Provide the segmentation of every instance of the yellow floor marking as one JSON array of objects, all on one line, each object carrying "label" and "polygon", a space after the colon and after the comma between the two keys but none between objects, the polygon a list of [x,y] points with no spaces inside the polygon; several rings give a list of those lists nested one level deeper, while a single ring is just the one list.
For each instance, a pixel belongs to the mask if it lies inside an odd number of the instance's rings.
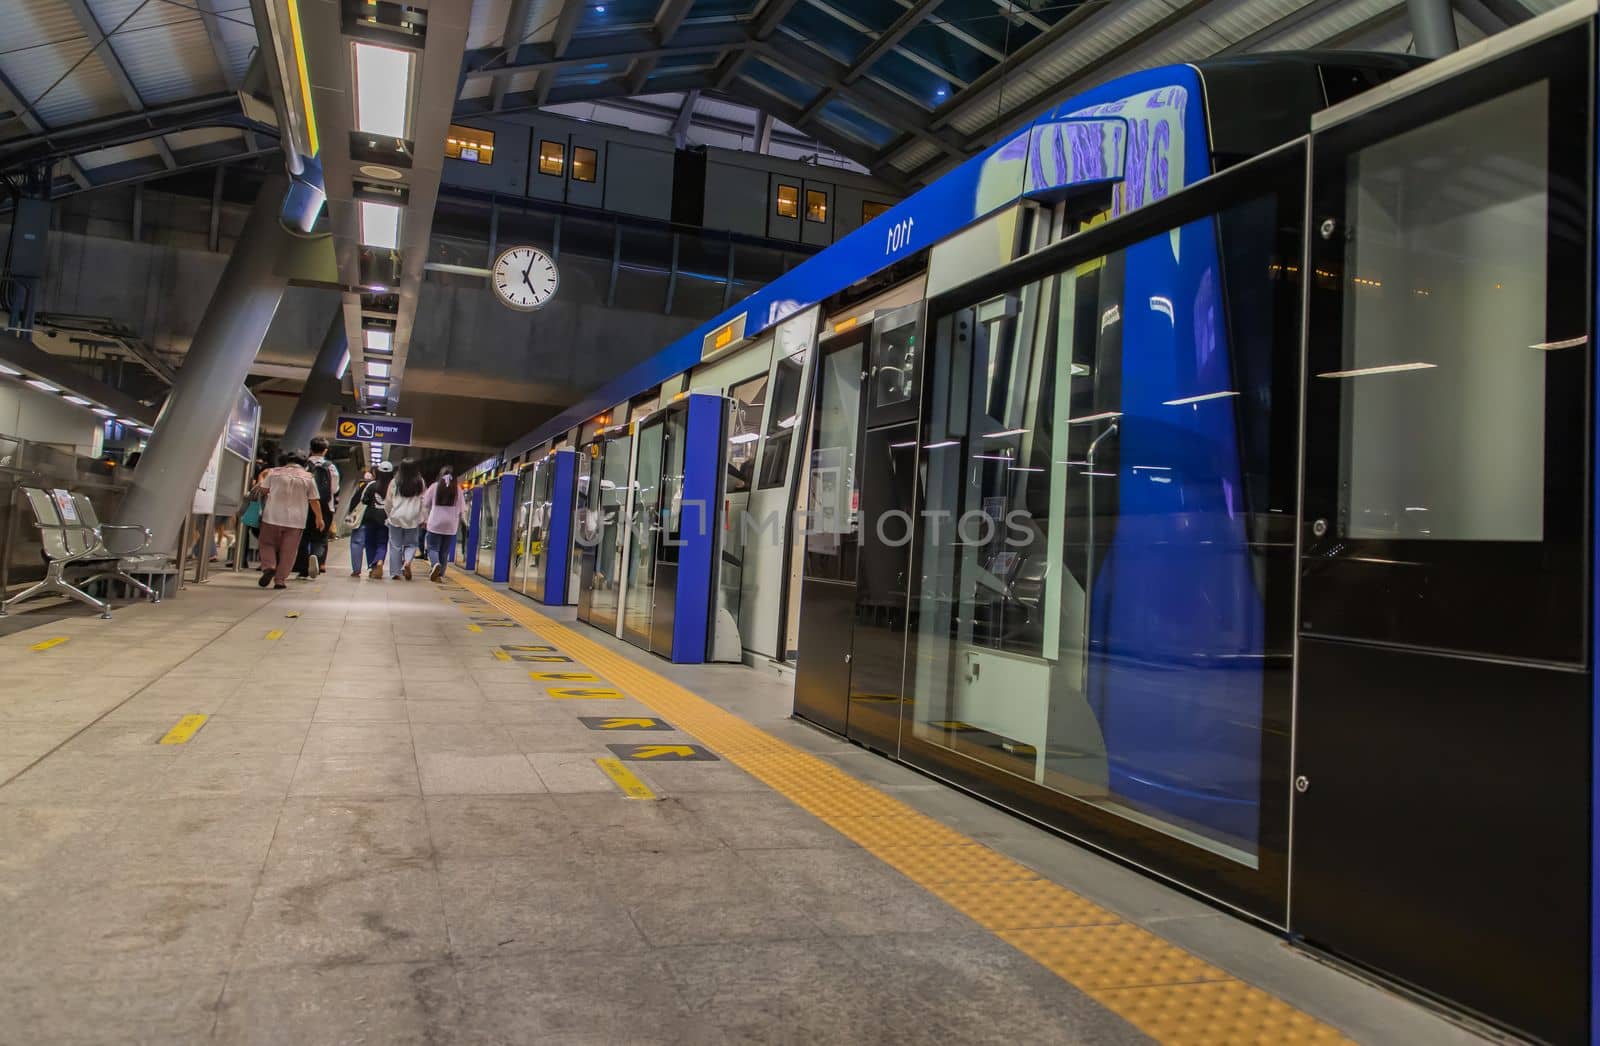
[{"label": "yellow floor marking", "polygon": [[481,633],[483,630],[480,625],[473,623],[469,623],[467,627],[470,632]]},{"label": "yellow floor marking", "polygon": [[284,631],[279,629],[275,629],[267,632],[265,636],[265,640],[273,641],[281,639],[284,635]]},{"label": "yellow floor marking", "polygon": [[649,728],[657,724],[660,720],[648,718],[609,717],[601,725],[602,730],[637,728]]},{"label": "yellow floor marking", "polygon": [[629,799],[656,799],[655,793],[623,765],[621,761],[615,758],[599,758],[594,761],[603,772],[619,786]]},{"label": "yellow floor marking", "polygon": [[500,661],[510,661],[510,656],[505,650],[496,650],[491,653]]},{"label": "yellow floor marking", "polygon": [[608,700],[615,700],[622,699],[623,695],[620,691],[612,689],[586,688],[552,688],[547,691],[553,699]]},{"label": "yellow floor marking", "polygon": [[32,645],[30,649],[37,652],[45,651],[68,642],[70,637],[61,636],[57,636]]},{"label": "yellow floor marking", "polygon": [[295,619],[299,618],[301,616],[299,611],[288,611],[285,615],[286,618]]},{"label": "yellow floor marking", "polygon": [[599,682],[598,677],[590,673],[580,672],[530,672],[530,677],[536,680],[550,681]]},{"label": "yellow floor marking", "polygon": [[1349,1042],[1340,1032],[1175,945],[938,822],[820,758],[800,750],[575,630],[548,618],[465,575],[455,583],[504,612],[534,634],[571,652],[576,660],[817,817],[1160,1042],[1176,1044],[1265,1043],[1321,1044]]},{"label": "yellow floor marking", "polygon": [[158,742],[163,745],[186,744],[207,720],[209,716],[202,714],[192,714],[182,717],[174,727]]}]

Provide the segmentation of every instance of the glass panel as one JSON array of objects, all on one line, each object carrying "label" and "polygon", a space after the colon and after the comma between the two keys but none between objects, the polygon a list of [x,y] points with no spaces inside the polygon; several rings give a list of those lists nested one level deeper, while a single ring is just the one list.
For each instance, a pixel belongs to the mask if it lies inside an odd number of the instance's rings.
[{"label": "glass panel", "polygon": [[529,575],[533,521],[535,512],[534,497],[534,485],[537,466],[523,469],[518,477],[517,516],[514,526],[514,539],[509,576],[511,586],[525,593],[532,591]]},{"label": "glass panel", "polygon": [[809,485],[807,514],[805,520],[805,573],[808,578],[849,581],[855,578],[859,504],[855,473],[859,431],[863,346],[860,342],[831,352],[822,357]]},{"label": "glass panel", "polygon": [[732,402],[728,430],[728,436],[726,493],[732,494],[750,491],[752,484],[768,379],[765,373],[729,387],[728,394]]},{"label": "glass panel", "polygon": [[807,220],[816,223],[825,223],[827,219],[827,196],[825,192],[813,190],[808,190],[806,194]]},{"label": "glass panel", "polygon": [[763,490],[784,486],[788,472],[790,450],[798,420],[798,406],[804,367],[804,353],[797,353],[779,360],[775,371],[771,410],[767,414],[766,438],[762,456],[758,487]]},{"label": "glass panel", "polygon": [[934,328],[939,350],[930,355],[933,413],[923,435],[924,499],[918,525],[911,660],[912,736],[952,762],[976,761],[1221,856],[1249,868],[1260,867],[1263,741],[1272,716],[1286,714],[1293,614],[1293,522],[1297,494],[1293,427],[1297,415],[1298,243],[1279,227],[1298,228],[1299,216],[1271,194],[942,317]]},{"label": "glass panel", "polygon": [[452,124],[448,127],[445,151],[446,157],[486,165],[492,164],[494,156],[494,132]]},{"label": "glass panel", "polygon": [[596,558],[597,570],[591,589],[591,621],[609,630],[615,628],[618,618],[619,585],[618,580],[621,576],[629,461],[632,448],[632,436],[620,435],[604,444],[599,483],[597,531],[598,537]]},{"label": "glass panel", "polygon": [[494,552],[496,542],[498,506],[499,502],[499,482],[490,482],[483,487],[483,499],[480,511],[479,540],[479,551],[475,571],[488,577],[493,574]]},{"label": "glass panel", "polygon": [[623,605],[623,631],[648,643],[653,602],[656,549],[656,536],[661,526],[661,494],[663,441],[664,427],[659,419],[640,428],[632,515],[626,586]]},{"label": "glass panel", "polygon": [[1546,367],[1551,350],[1582,348],[1581,331],[1546,332],[1549,157],[1545,128],[1550,84],[1541,81],[1367,148],[1351,156],[1347,165],[1347,268],[1341,369],[1317,374],[1318,381],[1340,381],[1345,408],[1341,429],[1339,533],[1350,538],[1398,538],[1443,541],[1542,541],[1545,534]]},{"label": "glass panel", "polygon": [[575,147],[573,151],[572,176],[575,181],[592,183],[596,181],[597,171],[597,154],[595,149],[580,147]]},{"label": "glass panel", "polygon": [[871,369],[872,407],[877,408],[906,403],[915,396],[915,382],[917,371],[917,330],[915,321],[884,331],[875,331],[872,342]]},{"label": "glass panel", "polygon": [[861,218],[862,224],[866,224],[892,208],[893,204],[871,201],[863,201],[862,206]]},{"label": "glass panel", "polygon": [[[685,462],[687,409],[672,409],[666,413],[659,498],[660,512],[660,532],[667,537],[667,545],[659,553],[665,561],[673,562],[677,561],[677,548],[682,539],[681,531],[684,521],[682,498]],[[706,505],[690,514],[689,525],[693,527],[702,526]]]},{"label": "glass panel", "polygon": [[776,212],[779,217],[794,219],[799,217],[799,191],[797,187],[788,185],[779,185],[777,189],[776,202]]},{"label": "glass panel", "polygon": [[538,165],[540,173],[555,176],[561,176],[564,170],[565,158],[565,147],[563,143],[543,139],[540,144],[540,149]]}]

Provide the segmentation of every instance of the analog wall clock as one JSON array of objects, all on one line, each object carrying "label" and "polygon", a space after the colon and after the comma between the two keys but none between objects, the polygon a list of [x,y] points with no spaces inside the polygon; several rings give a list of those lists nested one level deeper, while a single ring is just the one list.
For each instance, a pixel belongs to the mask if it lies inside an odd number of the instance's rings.
[{"label": "analog wall clock", "polygon": [[528,245],[508,248],[496,258],[490,273],[490,282],[495,294],[505,306],[522,311],[533,311],[545,305],[555,294],[559,285],[559,274],[554,261],[542,250]]}]

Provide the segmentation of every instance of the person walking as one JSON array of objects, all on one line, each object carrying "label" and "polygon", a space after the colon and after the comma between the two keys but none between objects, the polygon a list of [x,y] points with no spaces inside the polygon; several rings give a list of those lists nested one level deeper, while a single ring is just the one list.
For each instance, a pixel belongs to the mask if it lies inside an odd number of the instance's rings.
[{"label": "person walking", "polygon": [[258,585],[264,588],[271,584],[275,589],[284,590],[308,519],[319,528],[324,526],[315,478],[307,471],[305,456],[293,451],[282,466],[265,471],[257,481],[257,489],[265,498],[261,516],[260,535],[261,576]]},{"label": "person walking", "polygon": [[307,468],[316,481],[324,526],[312,527],[309,513],[295,565],[295,572],[300,578],[311,579],[318,577],[326,562],[329,536],[336,514],[341,479],[339,469],[326,457],[330,444],[325,437],[317,436],[311,440]]},{"label": "person walking", "polygon": [[424,514],[424,495],[427,487],[415,458],[405,458],[400,462],[398,470],[385,499],[385,509],[388,519],[389,546],[388,553],[390,579],[401,575],[408,581],[412,579],[412,561],[419,546],[419,537]]},{"label": "person walking", "polygon": [[426,549],[431,564],[430,581],[441,582],[445,574],[447,565],[453,558],[459,525],[466,511],[466,498],[451,469],[443,468],[437,479],[424,494]]},{"label": "person walking", "polygon": [[350,500],[351,509],[344,521],[349,543],[351,566],[351,577],[359,577],[364,571],[367,564],[367,551],[365,518],[367,510],[364,494],[374,485],[374,474],[369,468],[363,474],[352,492]]},{"label": "person walking", "polygon": [[363,542],[367,552],[369,578],[383,578],[389,538],[387,510],[387,498],[395,476],[395,467],[392,462],[382,461],[375,466],[374,482],[363,494],[361,500],[365,507],[362,523],[364,531]]}]

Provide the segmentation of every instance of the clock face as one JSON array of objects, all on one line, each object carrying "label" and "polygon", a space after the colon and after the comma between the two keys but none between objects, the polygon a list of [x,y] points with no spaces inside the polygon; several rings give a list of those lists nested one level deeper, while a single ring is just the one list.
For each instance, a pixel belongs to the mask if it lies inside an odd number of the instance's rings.
[{"label": "clock face", "polygon": [[518,310],[529,311],[540,308],[554,296],[559,284],[559,275],[554,261],[544,252],[536,248],[524,246],[507,249],[497,258],[490,273],[490,281],[495,293],[505,305]]}]

